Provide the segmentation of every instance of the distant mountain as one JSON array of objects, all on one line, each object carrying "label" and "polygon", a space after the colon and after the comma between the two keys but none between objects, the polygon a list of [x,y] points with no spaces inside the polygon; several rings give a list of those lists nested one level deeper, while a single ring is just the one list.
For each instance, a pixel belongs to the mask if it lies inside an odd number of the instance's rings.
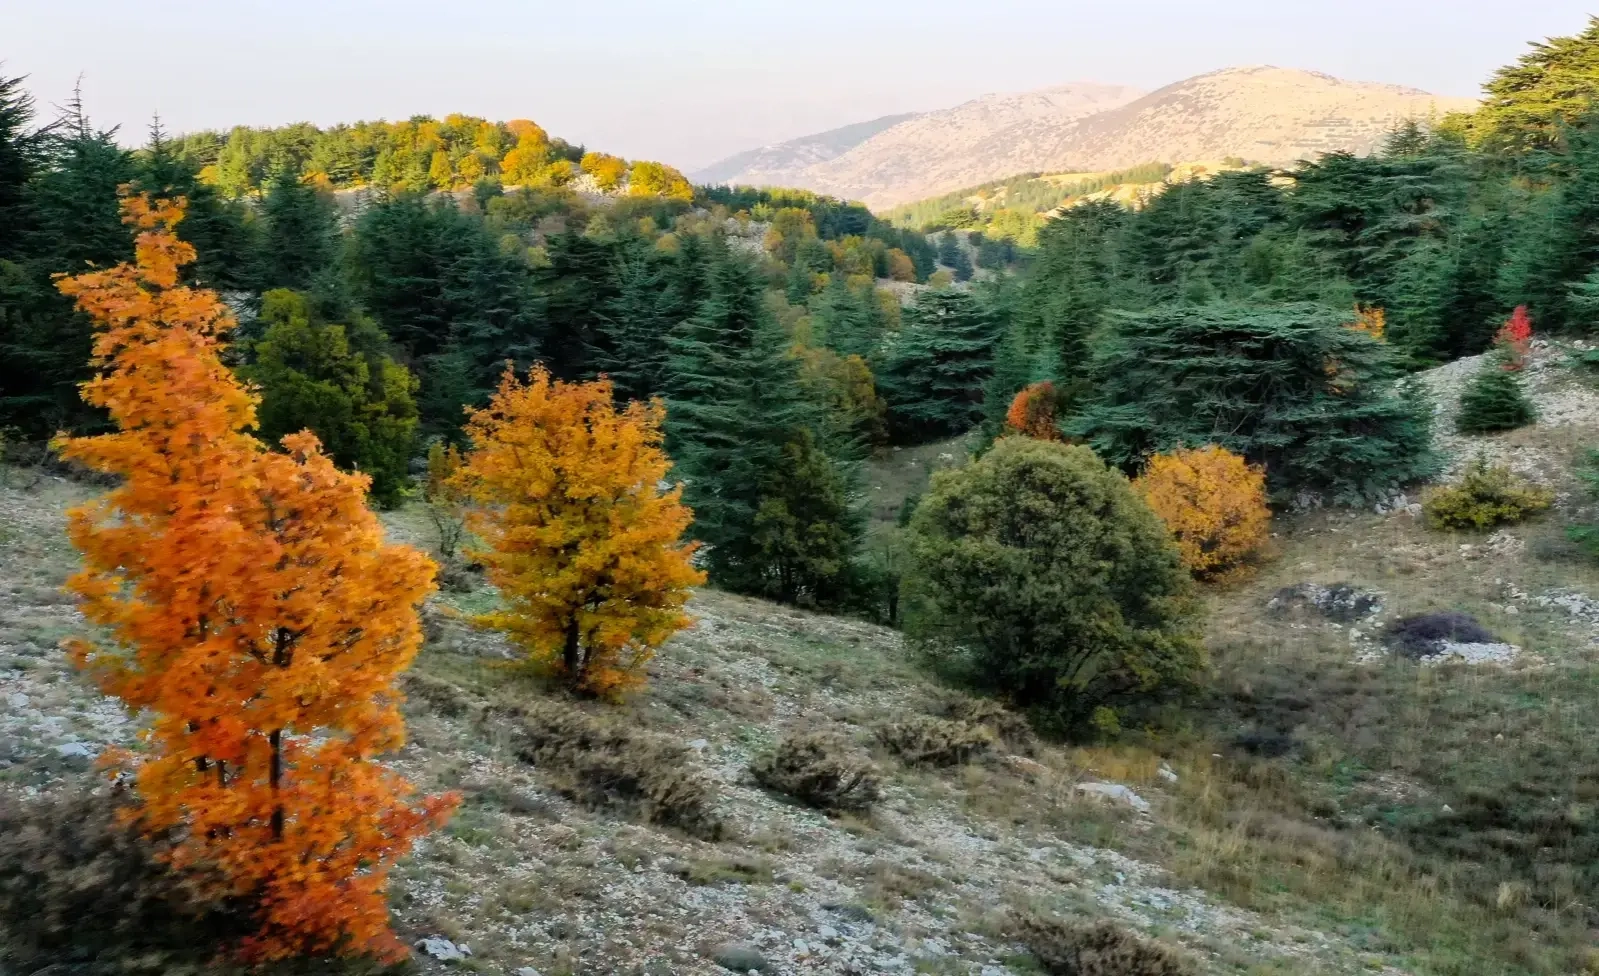
[{"label": "distant mountain", "polygon": [[[911,172],[930,147],[946,157],[980,152],[989,133],[1027,122],[1058,125],[1121,105],[1143,94],[1138,89],[1080,82],[1024,93],[988,94],[949,109],[926,113],[885,117],[737,155],[688,175],[697,183],[733,183],[774,186],[796,186],[820,189],[812,175],[842,157],[871,146],[867,157],[881,174],[879,181],[891,186],[902,172]],[[853,193],[851,198],[863,198],[865,194]],[[979,181],[967,179],[957,186]]]},{"label": "distant mountain", "polygon": [[892,126],[916,117],[917,113],[903,113],[861,122],[736,154],[690,174],[690,178],[697,184],[708,185],[735,183],[749,185],[797,185],[783,178],[812,165],[832,159]]},{"label": "distant mountain", "polygon": [[1474,107],[1473,99],[1442,97],[1400,86],[1346,81],[1321,73],[1265,66],[1226,69],[1191,78],[1147,94],[1115,86],[1073,85],[1014,95],[988,96],[948,110],[927,113],[889,127],[835,156],[760,182],[797,186],[863,201],[878,210],[1023,172],[1100,172],[1146,163],[1235,157],[1282,166],[1332,150],[1370,151],[1397,122],[1407,118],[1424,118]]}]

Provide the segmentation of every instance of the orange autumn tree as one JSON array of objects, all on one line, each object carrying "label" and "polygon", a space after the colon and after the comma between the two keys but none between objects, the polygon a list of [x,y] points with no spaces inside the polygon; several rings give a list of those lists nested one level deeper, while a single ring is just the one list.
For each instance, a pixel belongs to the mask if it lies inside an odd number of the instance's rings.
[{"label": "orange autumn tree", "polygon": [[1062,440],[1056,422],[1056,409],[1057,397],[1053,384],[1047,381],[1032,383],[1016,394],[1008,409],[1005,420],[1006,430],[1036,439],[1051,441]]},{"label": "orange autumn tree", "polygon": [[1215,579],[1237,570],[1261,549],[1267,538],[1270,516],[1265,497],[1265,472],[1262,466],[1248,464],[1245,459],[1214,444],[1196,449],[1180,449],[1168,454],[1155,454],[1132,486],[1173,533],[1184,565],[1198,577]]},{"label": "orange autumn tree", "polygon": [[1495,334],[1494,345],[1500,352],[1503,362],[1502,368],[1506,371],[1513,372],[1520,371],[1524,367],[1531,349],[1532,329],[1532,322],[1527,306],[1521,305],[1515,308],[1511,316]]},{"label": "orange autumn tree", "polygon": [[66,585],[105,638],[68,643],[76,661],[134,712],[149,716],[141,750],[119,757],[141,800],[136,820],[145,830],[178,838],[169,855],[176,869],[203,869],[222,897],[241,899],[258,913],[259,929],[238,951],[246,959],[265,961],[303,954],[342,953],[400,959],[407,951],[389,929],[385,892],[389,868],[419,834],[444,822],[452,797],[416,797],[410,784],[374,758],[403,744],[394,680],[420,648],[417,606],[433,586],[431,561],[408,547],[384,544],[378,522],[365,505],[368,477],[339,472],[308,431],[284,438],[285,454],[267,452],[250,433],[258,400],[219,359],[220,337],[235,324],[214,293],[180,285],[178,268],[194,260],[194,249],[174,236],[184,202],[132,197],[123,200],[124,220],[138,228],[135,263],[61,279],[57,286],[96,322],[95,363],[101,372],[83,387],[84,400],[107,410],[117,429],[105,435],[58,439],[63,455],[119,479],[117,488],[69,513],[69,535],[85,565]]},{"label": "orange autumn tree", "polygon": [[680,500],[680,488],[662,489],[670,463],[660,445],[664,410],[659,401],[616,409],[610,382],[567,383],[553,381],[544,367],[534,367],[525,384],[508,367],[489,406],[473,412],[465,428],[472,445],[459,479],[476,506],[468,522],[485,546],[471,554],[482,563],[507,604],[504,610],[479,616],[477,623],[505,631],[535,664],[558,670],[573,687],[607,697],[643,681],[642,669],[658,646],[690,622],[683,610],[691,588],[706,579],[691,563],[695,546],[680,541],[693,516]]}]

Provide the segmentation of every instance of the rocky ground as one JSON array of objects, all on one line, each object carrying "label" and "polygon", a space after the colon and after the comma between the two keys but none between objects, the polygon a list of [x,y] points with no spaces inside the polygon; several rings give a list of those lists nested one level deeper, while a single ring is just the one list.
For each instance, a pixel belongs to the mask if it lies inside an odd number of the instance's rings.
[{"label": "rocky ground", "polygon": [[[396,917],[424,972],[583,973],[1036,973],[1006,920],[1016,909],[1111,919],[1185,950],[1209,973],[1479,972],[1444,966],[1429,927],[1469,944],[1474,920],[1458,894],[1417,873],[1377,875],[1353,839],[1375,837],[1360,811],[1447,809],[1449,783],[1428,780],[1428,768],[1480,754],[1488,726],[1439,744],[1436,756],[1362,753],[1354,718],[1298,717],[1267,727],[1271,674],[1313,690],[1331,669],[1344,681],[1391,681],[1389,694],[1459,685],[1481,712],[1499,716],[1496,681],[1522,700],[1558,669],[1593,669],[1599,621],[1599,575],[1561,556],[1559,525],[1526,525],[1483,539],[1429,533],[1405,504],[1379,512],[1311,512],[1280,521],[1275,557],[1252,581],[1213,596],[1212,636],[1224,689],[1247,683],[1261,741],[1280,739],[1331,779],[1332,807],[1312,807],[1287,841],[1261,829],[1288,830],[1273,797],[1287,766],[1244,755],[1253,746],[1188,735],[1131,749],[1004,748],[948,769],[906,765],[882,747],[874,732],[890,720],[948,713],[955,698],[917,666],[892,630],[706,591],[691,604],[698,623],[669,644],[651,665],[649,689],[620,706],[581,706],[598,719],[671,743],[684,773],[705,785],[724,830],[717,840],[662,826],[626,806],[576,796],[555,769],[528,763],[490,704],[534,700],[547,692],[501,666],[507,651],[495,638],[467,631],[447,611],[479,609],[494,598],[487,589],[440,594],[429,606],[430,642],[416,666],[427,686],[406,705],[412,742],[394,763],[427,789],[459,789],[465,800],[453,823],[404,862],[393,885]],[[56,478],[0,479],[0,788],[30,793],[58,789],[83,776],[105,745],[129,741],[134,725],[118,706],[82,685],[57,646],[81,624],[59,586],[76,561],[62,534],[64,507],[92,490]],[[1562,519],[1584,510],[1569,471],[1575,455],[1599,433],[1595,395],[1546,348],[1528,373],[1544,422],[1532,430],[1466,441],[1448,433],[1446,401],[1440,442],[1456,461],[1480,448],[1550,482],[1562,493]],[[786,732],[831,729],[873,756],[884,796],[869,814],[829,816],[759,787],[748,768]],[[1436,669],[1428,682],[1397,670],[1374,637],[1387,620],[1437,606],[1470,609],[1516,656]],[[1434,370],[1424,380],[1448,402],[1472,364]],[[414,511],[388,517],[394,536],[425,543],[427,532]],[[1401,919],[1392,894],[1439,914]],[[1344,858],[1318,861],[1323,843]],[[1480,972],[1555,972],[1530,966]]]}]

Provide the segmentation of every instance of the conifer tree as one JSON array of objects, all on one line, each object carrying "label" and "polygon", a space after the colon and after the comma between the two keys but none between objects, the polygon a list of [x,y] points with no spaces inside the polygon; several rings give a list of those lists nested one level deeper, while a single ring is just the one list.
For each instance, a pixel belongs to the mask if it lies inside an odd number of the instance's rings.
[{"label": "conifer tree", "polygon": [[691,564],[695,547],[679,541],[694,514],[680,502],[682,487],[660,490],[671,464],[660,447],[663,405],[633,402],[619,412],[609,382],[561,383],[538,365],[523,384],[509,368],[489,406],[473,413],[466,427],[472,446],[456,479],[478,506],[468,517],[483,546],[474,552],[506,601],[507,608],[478,617],[479,624],[501,629],[536,663],[559,671],[573,687],[598,695],[613,695],[644,681],[643,668],[659,645],[690,622],[682,610],[691,588],[706,578]]},{"label": "conifer tree", "polygon": [[1531,424],[1536,418],[1536,410],[1524,391],[1518,374],[1505,368],[1504,362],[1497,356],[1490,356],[1461,393],[1455,427],[1463,434],[1481,434],[1510,430]]},{"label": "conifer tree", "polygon": [[816,408],[805,401],[799,382],[798,363],[788,353],[786,337],[768,312],[760,273],[746,260],[719,242],[712,245],[704,299],[695,315],[677,327],[670,338],[667,443],[685,485],[684,497],[695,513],[692,535],[707,544],[706,561],[712,583],[742,592],[768,592],[772,567],[756,543],[754,527],[767,488],[784,463],[784,450],[802,428],[816,428]]},{"label": "conifer tree", "polygon": [[907,312],[906,321],[892,347],[886,350],[878,380],[888,405],[891,436],[902,442],[918,442],[965,432],[981,420],[985,385],[992,375],[998,331],[991,312],[970,293],[948,289],[923,292]]},{"label": "conifer tree", "polygon": [[433,566],[419,551],[383,543],[381,527],[364,504],[366,477],[338,472],[309,432],[285,438],[286,454],[270,453],[249,434],[257,403],[220,361],[218,336],[233,324],[215,294],[179,285],[179,268],[195,256],[171,231],[183,214],[174,203],[131,197],[123,206],[138,231],[137,262],[61,280],[60,288],[100,325],[94,351],[103,373],[84,386],[84,398],[108,410],[118,429],[106,435],[64,440],[64,455],[120,479],[117,488],[70,513],[69,532],[86,565],[69,583],[87,619],[105,629],[105,639],[72,642],[74,659],[135,714],[149,715],[141,751],[122,756],[140,798],[139,826],[174,840],[170,857],[176,869],[204,868],[223,897],[256,907],[260,930],[237,949],[249,960],[268,961],[303,954],[367,954],[394,961],[407,951],[389,929],[384,890],[390,869],[416,836],[443,823],[454,797],[417,798],[404,778],[374,760],[404,741],[394,680],[422,645],[417,607],[432,586]]},{"label": "conifer tree", "polygon": [[260,266],[260,285],[263,289],[286,288],[302,291],[310,289],[319,276],[331,270],[337,261],[339,241],[336,214],[332,202],[319,191],[292,173],[280,172],[269,187],[260,208],[264,228]]}]

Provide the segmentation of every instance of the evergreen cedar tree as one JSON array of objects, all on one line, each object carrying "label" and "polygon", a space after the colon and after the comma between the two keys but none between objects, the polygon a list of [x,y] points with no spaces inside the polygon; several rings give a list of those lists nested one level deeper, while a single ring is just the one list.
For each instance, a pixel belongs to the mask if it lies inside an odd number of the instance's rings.
[{"label": "evergreen cedar tree", "polygon": [[1088,447],[1003,436],[984,456],[962,468],[937,473],[910,523],[907,540],[911,559],[906,598],[907,631],[945,671],[1050,715],[1067,731],[1114,728],[1120,712],[1190,685],[1205,665],[1194,587],[1167,530],[1120,474],[1107,468]]},{"label": "evergreen cedar tree", "polygon": [[1430,445],[1431,409],[1412,385],[1397,383],[1397,365],[1390,346],[1347,326],[1347,313],[1316,303],[1287,304],[1260,309],[1218,303],[1203,305],[1167,305],[1140,312],[1114,312],[1085,371],[1092,393],[1065,433],[1083,438],[1104,459],[1131,471],[1149,455],[1208,440],[1265,467],[1271,492],[1285,497],[1301,491],[1320,492],[1345,501],[1375,498],[1434,472],[1437,462]]},{"label": "evergreen cedar tree", "polygon": [[1264,469],[1216,445],[1152,456],[1132,486],[1173,534],[1185,567],[1200,578],[1216,579],[1242,567],[1266,543],[1271,516],[1266,500]]},{"label": "evergreen cedar tree", "polygon": [[560,672],[573,687],[595,695],[613,696],[644,681],[644,666],[660,644],[691,621],[682,608],[704,575],[692,565],[696,545],[679,541],[693,515],[680,501],[681,488],[662,489],[670,464],[660,445],[664,408],[659,401],[616,409],[610,382],[562,383],[538,365],[524,384],[508,367],[489,406],[471,413],[465,429],[472,446],[455,480],[476,504],[468,519],[483,545],[472,552],[502,595],[507,608],[477,617],[479,625],[502,629],[536,664]]},{"label": "evergreen cedar tree", "polygon": [[1053,383],[1046,380],[1027,386],[1013,398],[1006,414],[1005,423],[1006,431],[1041,440],[1060,440],[1060,434],[1057,426],[1056,409],[1057,396]]},{"label": "evergreen cedar tree", "polygon": [[1532,325],[1526,306],[1519,306],[1496,334],[1494,350],[1461,393],[1455,428],[1464,434],[1482,434],[1514,429],[1534,423],[1537,410],[1525,394],[1520,376],[1530,354]]},{"label": "evergreen cedar tree", "polygon": [[404,741],[395,680],[423,642],[416,609],[432,587],[432,562],[410,547],[384,544],[379,523],[365,505],[366,476],[339,472],[309,432],[284,437],[285,453],[272,453],[247,432],[255,420],[256,398],[222,365],[219,338],[234,322],[214,293],[180,285],[178,269],[194,259],[194,249],[174,236],[184,203],[131,196],[122,202],[126,220],[138,229],[135,262],[59,280],[58,287],[97,323],[93,355],[101,373],[83,387],[84,400],[109,412],[114,432],[60,441],[63,456],[121,480],[106,496],[69,512],[69,533],[86,566],[66,584],[89,621],[108,630],[107,642],[71,641],[73,658],[134,713],[151,715],[141,752],[122,756],[142,801],[136,817],[145,831],[178,836],[170,857],[175,867],[219,873],[224,895],[257,906],[260,928],[238,951],[253,961],[336,952],[398,959],[406,950],[389,929],[385,890],[390,868],[418,835],[442,824],[457,800],[452,796],[418,797],[404,779],[375,760]]}]

